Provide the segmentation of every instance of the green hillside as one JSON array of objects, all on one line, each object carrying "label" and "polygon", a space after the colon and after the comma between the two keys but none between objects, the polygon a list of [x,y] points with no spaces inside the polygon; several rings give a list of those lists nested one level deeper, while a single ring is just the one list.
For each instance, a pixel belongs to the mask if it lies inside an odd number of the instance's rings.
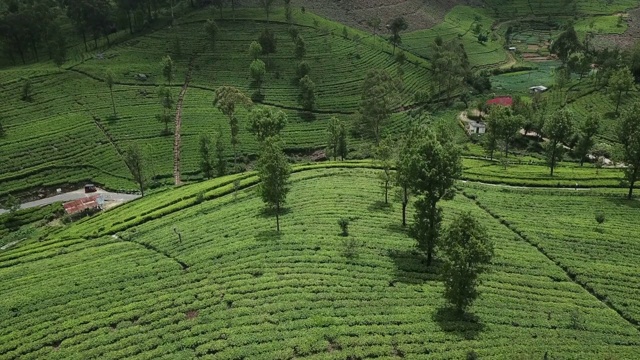
[{"label": "green hillside", "polygon": [[[462,194],[444,204],[446,219],[468,210],[486,226],[497,248],[491,271],[483,276],[482,297],[472,308],[473,318],[462,323],[443,310],[442,287],[437,275],[424,267],[415,253],[413,244],[400,225],[399,203],[387,208],[378,206],[382,198],[374,170],[317,168],[294,174],[281,236],[273,233],[274,220],[262,211],[263,206],[252,187],[217,197],[234,177],[184,187],[177,191],[153,195],[50,235],[51,239],[22,246],[0,256],[0,287],[4,296],[0,306],[0,354],[6,359],[51,358],[194,358],[237,359],[412,357],[465,358],[473,353],[480,358],[528,359],[533,357],[634,359],[640,350],[638,330],[615,312],[624,306],[623,315],[637,320],[633,289],[626,290],[626,301],[615,285],[597,285],[604,279],[597,269],[583,273],[576,261],[591,250],[572,246],[566,234],[554,233],[562,239],[550,248],[527,229],[533,220],[496,219]],[[608,219],[602,231],[609,241],[622,245],[618,223],[623,221],[626,232],[637,209],[625,206],[623,214],[614,210],[617,204],[595,194],[573,197],[562,193],[545,195],[510,193],[483,187],[464,190],[470,196],[475,192],[480,206],[510,203],[516,212],[538,206],[535,223],[547,222],[552,215],[559,226],[563,221],[553,203],[572,201],[571,214],[582,222],[585,234],[593,230],[592,205],[604,206]],[[207,187],[207,200],[201,203],[183,202],[159,217],[122,227],[110,235],[95,235],[97,221],[112,225],[140,215],[140,211],[194,196]],[[336,220],[351,217],[350,237],[358,241],[355,257],[347,258]],[[603,271],[618,255],[602,251],[597,254]],[[638,252],[627,247],[624,255],[631,271]],[[522,228],[524,238],[512,231]],[[562,257],[554,252],[561,245]],[[182,233],[179,242],[174,229]]]}]

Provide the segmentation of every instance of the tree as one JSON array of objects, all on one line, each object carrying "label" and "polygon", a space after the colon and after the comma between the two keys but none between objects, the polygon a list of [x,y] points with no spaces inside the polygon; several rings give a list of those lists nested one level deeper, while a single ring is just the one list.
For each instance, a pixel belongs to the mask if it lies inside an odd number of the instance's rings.
[{"label": "tree", "polygon": [[583,166],[584,161],[587,156],[593,147],[595,143],[595,139],[594,138],[597,134],[600,126],[599,115],[593,112],[591,112],[583,121],[578,127],[578,140],[575,147],[575,152],[577,156],[580,160],[580,166]]},{"label": "tree", "polygon": [[237,160],[237,147],[240,142],[238,137],[240,129],[238,120],[235,114],[236,110],[236,106],[240,105],[248,109],[253,103],[246,95],[236,88],[229,86],[222,86],[215,90],[213,105],[217,107],[219,111],[228,117],[231,137],[231,143],[234,154],[234,167],[236,166]]},{"label": "tree", "polygon": [[447,230],[442,246],[445,255],[443,268],[444,290],[444,296],[460,315],[468,308],[479,295],[477,287],[480,283],[479,275],[486,271],[494,252],[492,242],[488,235],[486,230],[469,211],[456,217]]},{"label": "tree", "polygon": [[52,59],[55,65],[59,68],[65,63],[67,54],[67,43],[66,39],[62,33],[63,32],[58,32],[48,45],[48,48]]},{"label": "tree", "polygon": [[163,75],[167,81],[169,86],[170,86],[173,79],[174,71],[174,65],[172,60],[170,56],[168,55],[163,58],[163,59],[161,63],[162,71]]},{"label": "tree", "polygon": [[558,37],[553,43],[550,49],[550,53],[557,55],[562,62],[563,66],[566,65],[569,59],[572,54],[578,52],[582,49],[582,45],[579,40],[578,36],[572,24],[570,24]]},{"label": "tree", "polygon": [[249,53],[253,61],[257,60],[259,55],[263,52],[262,46],[256,41],[254,41],[250,44],[249,49]]},{"label": "tree", "polygon": [[250,70],[251,76],[254,80],[258,88],[258,94],[261,94],[261,88],[266,71],[266,65],[262,60],[258,59],[252,62],[250,66]]},{"label": "tree", "polygon": [[401,45],[402,41],[400,36],[400,32],[407,30],[408,24],[403,17],[400,17],[393,19],[389,26],[389,30],[390,30],[392,34],[389,40],[393,46],[393,54],[395,54],[395,48]]},{"label": "tree", "polygon": [[343,161],[347,158],[349,150],[348,148],[347,131],[344,125],[339,129],[338,138],[338,155],[340,156],[341,160],[342,161]]},{"label": "tree", "polygon": [[386,70],[380,69],[373,69],[368,71],[363,84],[360,105],[361,122],[365,132],[372,135],[377,145],[379,143],[381,135],[381,130],[390,117],[393,103],[397,96],[398,88],[398,84]]},{"label": "tree", "polygon": [[226,161],[224,155],[225,150],[225,146],[222,134],[222,130],[219,128],[218,132],[216,136],[215,149],[215,167],[217,176],[224,176],[226,173]]},{"label": "tree", "polygon": [[524,118],[521,116],[513,114],[510,108],[502,106],[495,106],[491,108],[487,122],[487,129],[491,134],[491,136],[504,145],[504,154],[505,158],[508,158],[508,152],[509,146],[521,128],[524,122]]},{"label": "tree", "polygon": [[145,175],[145,163],[142,152],[139,147],[135,144],[131,144],[126,150],[124,154],[124,160],[126,165],[129,169],[133,177],[133,179],[139,186],[140,191],[142,196],[144,196],[144,189],[146,180]]},{"label": "tree", "polygon": [[289,164],[285,155],[282,150],[278,137],[269,137],[264,140],[261,153],[257,167],[260,180],[257,191],[267,206],[275,211],[276,219],[276,231],[280,232],[279,214],[282,206],[285,202],[289,189],[288,180],[291,172]]},{"label": "tree", "polygon": [[274,32],[266,28],[262,32],[258,40],[258,41],[262,48],[262,54],[267,55],[271,54],[276,52],[277,42]]},{"label": "tree", "polygon": [[156,115],[156,119],[166,125],[162,133],[166,135],[170,133],[168,126],[172,120],[172,116],[171,111],[173,108],[175,102],[174,102],[171,90],[167,87],[161,86],[158,91],[158,95],[159,101],[163,109],[162,115]]},{"label": "tree", "polygon": [[620,144],[622,161],[628,166],[625,169],[625,179],[629,185],[628,199],[633,198],[633,191],[635,183],[640,176],[640,104],[636,103],[629,109],[623,112],[617,130],[617,139]]},{"label": "tree", "polygon": [[284,0],[285,16],[286,21],[291,24],[292,20],[292,13],[291,4],[291,0]]},{"label": "tree", "polygon": [[374,38],[376,35],[377,37],[377,33],[380,28],[381,22],[382,22],[380,18],[381,17],[375,16],[367,20],[367,25],[373,29]]},{"label": "tree", "polygon": [[402,226],[406,227],[406,209],[410,200],[412,180],[410,176],[412,158],[414,154],[412,152],[414,146],[415,146],[414,142],[416,134],[415,129],[413,129],[401,139],[400,143],[398,156],[396,160],[396,172],[395,185],[400,188],[400,197],[402,205]]},{"label": "tree", "polygon": [[315,84],[307,74],[299,82],[301,91],[300,98],[300,102],[304,110],[311,111],[314,107],[316,99],[315,90]]},{"label": "tree", "polygon": [[389,138],[384,138],[377,147],[375,151],[375,156],[377,161],[381,167],[383,171],[378,176],[381,182],[382,187],[385,201],[385,204],[388,204],[388,196],[389,188],[392,183],[393,179],[392,172],[392,167],[393,149],[394,145],[392,140]]},{"label": "tree", "polygon": [[616,114],[619,114],[619,106],[623,97],[623,93],[627,93],[633,88],[634,84],[634,80],[633,75],[628,67],[624,67],[613,72],[609,80],[608,85],[612,92],[612,97],[616,104]]},{"label": "tree", "polygon": [[108,69],[105,74],[105,81],[110,91],[110,95],[112,104],[113,112],[114,117],[117,116],[116,111],[115,104],[113,96],[114,74],[110,69]]},{"label": "tree", "polygon": [[207,34],[207,35],[209,39],[212,51],[215,50],[215,43],[216,43],[219,32],[219,28],[216,23],[213,19],[208,19],[204,26],[205,33]]},{"label": "tree", "polygon": [[199,150],[201,159],[200,160],[200,169],[202,173],[204,178],[209,179],[213,178],[213,165],[211,157],[211,138],[205,134],[201,134],[199,140],[200,147]]},{"label": "tree", "polygon": [[330,156],[333,156],[333,160],[336,161],[339,154],[339,150],[340,136],[344,129],[344,126],[341,121],[337,117],[333,116],[329,121],[326,132],[327,132],[327,140],[329,152]]},{"label": "tree", "polygon": [[[431,59],[434,82],[432,83],[434,95],[440,96],[442,94],[447,101],[451,101],[455,93],[459,90],[465,88],[465,84],[473,81],[473,73],[463,44],[458,40],[454,39],[445,43],[441,38],[436,38],[433,47],[433,54]],[[483,79],[479,79],[481,84]]]},{"label": "tree", "polygon": [[287,117],[285,113],[272,107],[262,106],[255,106],[252,110],[249,116],[249,131],[254,134],[259,142],[264,142],[267,138],[279,136],[280,132],[285,126],[287,122]]},{"label": "tree", "polygon": [[306,46],[303,37],[299,34],[294,41],[295,45],[295,54],[297,59],[301,60],[305,56],[306,52]]},{"label": "tree", "polygon": [[542,129],[543,133],[549,140],[545,145],[547,155],[547,159],[550,169],[550,175],[553,176],[554,169],[558,161],[561,161],[564,151],[563,143],[570,137],[573,131],[574,116],[573,113],[565,109],[560,109],[555,112],[544,121],[544,125]]},{"label": "tree", "polygon": [[29,102],[33,100],[33,93],[31,80],[28,78],[24,79],[23,78],[22,94],[21,98],[23,101],[27,101]]},{"label": "tree", "polygon": [[301,79],[310,73],[310,67],[307,61],[301,61],[298,65],[296,71],[296,72],[298,79]]},{"label": "tree", "polygon": [[269,18],[271,7],[274,1],[275,0],[260,0],[260,3],[264,9],[266,14],[267,22],[268,24],[269,22]]},{"label": "tree", "polygon": [[413,238],[417,240],[419,249],[427,255],[427,266],[430,266],[440,234],[440,228],[442,219],[441,210],[437,203],[442,199],[452,195],[452,188],[455,181],[462,173],[462,165],[459,149],[447,138],[437,138],[433,131],[418,125],[413,130],[415,138],[407,154],[406,175],[410,182],[410,190],[417,195],[415,221],[410,231]]}]

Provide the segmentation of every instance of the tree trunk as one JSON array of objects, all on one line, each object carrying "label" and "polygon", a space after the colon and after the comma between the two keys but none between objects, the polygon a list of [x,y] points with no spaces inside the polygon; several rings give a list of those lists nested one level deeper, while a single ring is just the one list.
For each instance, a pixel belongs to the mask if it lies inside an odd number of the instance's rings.
[{"label": "tree trunk", "polygon": [[109,36],[110,35],[106,34],[105,35],[107,42],[108,47],[110,47],[110,41]]},{"label": "tree trunk", "polygon": [[144,186],[142,182],[139,183],[139,184],[141,195],[141,197],[144,197]]},{"label": "tree trunk", "polygon": [[276,218],[277,230],[278,234],[280,232],[279,219],[279,213],[280,207],[278,202],[276,205]]},{"label": "tree trunk", "polygon": [[388,204],[388,181],[385,181],[385,204]]},{"label": "tree trunk", "polygon": [[86,38],[86,34],[84,30],[82,32],[82,36],[85,49],[85,52],[88,52],[88,50]]},{"label": "tree trunk", "polygon": [[436,208],[436,204],[431,204],[430,219],[429,218],[430,225],[429,234],[431,237],[430,241],[427,245],[427,267],[431,265],[436,238],[435,229],[435,220]]},{"label": "tree trunk", "polygon": [[38,56],[37,46],[36,42],[33,42],[32,44],[32,48],[34,52],[36,58],[36,62],[39,62],[39,54]]},{"label": "tree trunk", "polygon": [[113,113],[115,117],[116,115],[115,103],[114,101],[112,89],[110,87],[111,102],[112,100]]},{"label": "tree trunk", "polygon": [[408,190],[406,186],[404,186],[403,189],[402,209],[402,226],[405,227],[406,227],[406,210],[408,203]]},{"label": "tree trunk", "polygon": [[335,162],[337,159],[337,143],[334,143],[333,150],[333,156]]},{"label": "tree trunk", "polygon": [[630,183],[628,195],[628,199],[631,200],[633,196],[633,191],[637,176],[638,168],[636,167],[633,172],[632,177],[630,180]]},{"label": "tree trunk", "polygon": [[551,157],[550,172],[550,176],[553,176],[555,164],[555,159],[556,153],[557,143],[553,142],[552,145],[553,147]]},{"label": "tree trunk", "polygon": [[132,25],[131,16],[129,11],[126,11],[128,24],[130,32],[130,34],[133,34],[133,29]]}]

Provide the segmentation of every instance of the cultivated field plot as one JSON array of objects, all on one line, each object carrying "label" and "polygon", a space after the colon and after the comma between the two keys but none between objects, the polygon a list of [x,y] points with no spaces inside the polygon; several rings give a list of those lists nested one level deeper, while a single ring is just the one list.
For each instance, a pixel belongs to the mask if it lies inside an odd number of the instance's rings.
[{"label": "cultivated field plot", "polygon": [[[93,357],[108,359],[194,358],[229,359],[247,358],[268,359],[308,358],[315,359],[383,357],[430,357],[465,358],[471,350],[483,358],[527,359],[548,356],[560,358],[636,358],[640,347],[639,331],[567,276],[565,272],[536,249],[462,195],[444,204],[446,220],[460,211],[471,211],[488,229],[497,247],[492,270],[484,276],[483,297],[471,308],[476,317],[470,322],[453,321],[442,308],[441,285],[437,275],[427,272],[413,250],[413,242],[400,227],[399,203],[387,208],[379,206],[382,198],[374,170],[324,169],[295,173],[281,235],[273,234],[274,218],[265,214],[253,188],[209,200],[117,232],[119,239],[107,236],[87,240],[79,229],[74,237],[24,246],[0,255],[0,288],[5,296],[0,304],[0,356],[9,359],[69,359]],[[344,216],[351,217],[350,236],[360,241],[356,258],[346,259],[336,220]],[[157,202],[153,195],[99,216],[120,218],[137,215],[136,207]],[[157,196],[184,198],[189,188],[196,193],[208,182]],[[183,234],[180,243],[173,229]]]},{"label": "cultivated field plot", "polygon": [[632,8],[637,7],[637,1],[631,0],[622,0],[609,2],[598,0],[582,0],[568,1],[546,0],[514,0],[510,1],[496,0],[487,0],[486,3],[496,18],[505,19],[512,19],[516,17],[535,16],[573,16],[577,14],[594,15],[608,15],[627,10]]},{"label": "cultivated field plot", "polygon": [[[20,100],[23,81],[15,81],[4,84],[0,90],[4,100],[2,107],[6,135],[0,143],[0,195],[39,187],[79,183],[92,180],[102,184],[107,182],[114,188],[127,188],[132,186],[127,168],[108,139],[96,125],[90,107],[85,104],[82,94],[93,91],[93,81],[87,82],[84,76],[69,72],[35,77],[31,79],[33,91],[32,101]],[[15,73],[7,72],[3,73],[7,78],[22,73],[19,71]]]},{"label": "cultivated field plot", "polygon": [[[544,193],[532,190],[525,191],[513,190],[505,191],[481,190],[476,192],[478,202],[519,231],[557,263],[566,268],[579,282],[592,289],[595,294],[636,324],[640,319],[640,284],[636,275],[640,272],[640,243],[638,239],[638,218],[640,214],[640,205],[637,200],[629,201],[623,199],[623,191],[597,196],[592,193]],[[599,227],[594,217],[597,211],[604,212],[606,219]]]},{"label": "cultivated field plot", "polygon": [[494,19],[487,14],[487,12],[481,9],[464,6],[455,6],[445,17],[445,21],[430,29],[417,31],[406,34],[402,38],[404,46],[410,51],[424,57],[429,58],[432,52],[432,48],[435,38],[439,36],[445,41],[460,38],[469,57],[469,60],[472,66],[486,66],[498,64],[506,61],[507,57],[505,52],[500,43],[496,41],[490,41],[485,44],[480,44],[477,40],[477,34],[474,34],[472,30],[476,23],[477,16],[484,32],[490,30]]},{"label": "cultivated field plot", "polygon": [[496,161],[473,159],[464,159],[463,163],[464,169],[463,178],[468,180],[511,185],[539,187],[563,187],[574,188],[576,184],[580,187],[618,187],[624,175],[622,170],[618,168],[605,168],[599,170],[587,163],[582,167],[574,163],[563,163],[554,170],[554,176],[549,176],[550,170],[544,163],[539,161],[531,162],[514,157],[510,157],[507,169],[501,164]]}]

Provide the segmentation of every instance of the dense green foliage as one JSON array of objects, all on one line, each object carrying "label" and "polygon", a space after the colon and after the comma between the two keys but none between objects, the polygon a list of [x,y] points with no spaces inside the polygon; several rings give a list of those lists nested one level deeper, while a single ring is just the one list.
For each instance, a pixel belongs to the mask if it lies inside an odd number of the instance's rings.
[{"label": "dense green foliage", "polygon": [[[396,354],[463,358],[473,351],[481,357],[524,358],[543,357],[634,358],[640,345],[637,330],[569,277],[562,268],[462,195],[444,205],[445,224],[458,213],[469,212],[482,223],[495,243],[495,258],[487,273],[482,275],[481,296],[469,309],[476,321],[457,320],[443,310],[442,283],[425,268],[414,252],[414,242],[398,228],[400,208],[380,209],[372,206],[379,198],[379,186],[371,170],[325,169],[293,173],[287,213],[282,216],[283,232],[278,238],[268,231],[273,220],[261,214],[262,202],[253,189],[220,196],[234,177],[222,178],[148,196],[72,226],[45,242],[25,245],[0,255],[0,286],[5,296],[0,317],[2,344],[0,352],[4,358],[69,358],[77,354],[106,358],[190,357],[231,358],[285,358],[384,357]],[[634,207],[616,210],[616,204],[603,198],[564,196],[562,202],[544,200],[533,204],[560,209],[553,217],[566,219],[585,214],[584,228],[594,227],[592,204],[604,205],[610,220],[602,226],[608,242],[618,244],[625,238],[615,223],[636,216]],[[621,258],[592,245],[589,250],[571,245],[572,235],[558,227],[553,240],[539,239],[555,247],[564,245],[570,266],[588,270],[584,275],[593,280],[599,272],[577,257],[580,251],[595,251],[609,279],[614,262],[623,261],[630,271],[638,267],[631,257]],[[512,194],[489,189],[478,192],[480,198],[520,207],[527,226],[535,226],[530,218],[547,216],[545,210],[531,212],[531,205],[512,200]],[[346,257],[335,218],[349,213],[349,237],[362,240],[356,256]],[[116,229],[111,225],[161,206],[164,215]],[[100,229],[100,222],[119,238],[92,234]],[[208,188],[204,202],[194,203],[197,194]],[[565,214],[567,202],[576,199],[587,203],[569,204],[573,214]],[[165,206],[183,201],[184,207]],[[580,320],[581,328],[575,328],[573,319]],[[603,286],[617,289],[609,280]],[[637,296],[624,299],[631,305]],[[182,235],[179,242],[174,228]]]}]

